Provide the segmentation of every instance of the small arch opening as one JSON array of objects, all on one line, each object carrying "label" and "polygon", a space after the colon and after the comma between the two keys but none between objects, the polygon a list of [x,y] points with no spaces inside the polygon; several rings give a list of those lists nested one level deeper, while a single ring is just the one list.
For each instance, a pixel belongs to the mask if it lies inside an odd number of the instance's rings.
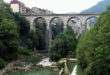
[{"label": "small arch opening", "polygon": [[52,39],[56,39],[54,38],[61,33],[62,31],[63,33],[63,29],[64,23],[62,19],[58,17],[55,17],[51,19],[50,24],[51,30],[52,34],[51,32],[52,36]]},{"label": "small arch opening", "polygon": [[34,46],[36,50],[44,50],[46,47],[46,24],[47,24],[45,19],[41,17],[39,17],[34,20],[35,33],[33,39],[35,40],[33,41],[35,45]]},{"label": "small arch opening", "polygon": [[92,17],[88,17],[85,22],[85,28],[86,30],[90,30],[90,28],[94,25],[98,18],[95,16],[90,16]]},{"label": "small arch opening", "polygon": [[73,29],[76,36],[79,36],[82,32],[82,24],[81,20],[77,17],[72,17],[68,19],[67,24],[69,26],[73,28],[71,29]]}]

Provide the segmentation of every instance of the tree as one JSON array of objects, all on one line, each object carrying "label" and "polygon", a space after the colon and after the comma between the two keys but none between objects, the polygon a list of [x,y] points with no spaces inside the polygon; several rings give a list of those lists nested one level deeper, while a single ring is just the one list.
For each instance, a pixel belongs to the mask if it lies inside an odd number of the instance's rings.
[{"label": "tree", "polygon": [[1,41],[0,45],[1,47],[0,51],[1,49],[3,53],[0,53],[0,57],[4,58],[6,60],[11,60],[17,58],[17,54],[19,43],[18,39],[19,40],[18,30],[17,32],[17,26],[14,21],[6,19],[3,19],[3,20],[0,25],[0,43]]},{"label": "tree", "polygon": [[63,23],[61,24],[56,23],[56,25],[52,25],[52,39],[56,39],[54,38],[61,33],[62,31],[63,33]]},{"label": "tree", "polygon": [[29,36],[30,28],[30,23],[26,18],[22,17],[20,17],[18,13],[14,13],[15,21],[19,28],[20,37],[23,39],[25,39]]},{"label": "tree", "polygon": [[64,33],[60,33],[52,42],[50,47],[49,48],[49,55],[51,60],[53,61],[57,61],[61,58],[66,57],[69,51],[71,51],[75,52],[76,46],[76,41],[77,43],[73,30],[71,31],[72,30],[68,30]]},{"label": "tree", "polygon": [[46,32],[46,24],[44,23],[36,22],[36,32],[35,32],[38,38],[37,37],[36,44],[37,42],[36,47],[36,49],[40,50],[44,50],[45,48],[45,44]]},{"label": "tree", "polygon": [[107,11],[109,11],[110,13],[110,6],[107,6]]},{"label": "tree", "polygon": [[108,75],[110,74],[109,69],[110,71],[110,63],[109,65],[110,57],[110,42],[109,44],[110,40],[109,38],[110,36],[110,25],[109,27],[110,21],[110,12],[106,11],[108,12],[103,13],[92,28],[91,29],[91,30],[87,32],[87,33],[83,35],[79,41],[79,44],[78,44],[76,52],[77,52],[77,57],[79,61],[79,63],[84,70],[87,75]]},{"label": "tree", "polygon": [[10,5],[4,3],[0,4],[0,21],[1,23],[4,18],[9,19],[10,19],[14,20],[14,16],[12,11],[10,7]]}]

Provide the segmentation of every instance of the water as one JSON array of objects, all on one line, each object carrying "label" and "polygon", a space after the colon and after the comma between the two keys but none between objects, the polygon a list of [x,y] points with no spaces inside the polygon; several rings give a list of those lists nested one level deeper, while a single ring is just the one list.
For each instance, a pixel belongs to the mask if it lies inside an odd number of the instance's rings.
[{"label": "water", "polygon": [[35,71],[29,72],[31,71],[23,72],[9,72],[8,75],[58,75],[58,71],[54,71],[51,69],[44,69],[39,71]]}]

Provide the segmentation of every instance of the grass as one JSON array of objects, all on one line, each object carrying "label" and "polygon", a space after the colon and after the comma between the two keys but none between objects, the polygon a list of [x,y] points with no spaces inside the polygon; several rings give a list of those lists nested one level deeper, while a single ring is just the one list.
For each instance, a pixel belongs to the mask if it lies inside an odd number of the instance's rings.
[{"label": "grass", "polygon": [[78,66],[77,69],[77,75],[85,75],[84,72],[80,66]]},{"label": "grass", "polygon": [[[75,66],[76,64],[77,66],[77,62],[73,60],[68,60],[67,65],[70,72],[71,74],[73,70]],[[81,67],[78,65],[77,70],[77,75],[85,75],[85,74]]]},{"label": "grass", "polygon": [[75,63],[74,60],[68,60],[67,65],[70,72],[71,74],[74,68],[76,64],[77,65],[76,61]]},{"label": "grass", "polygon": [[[31,62],[34,66],[35,65],[42,60],[43,56],[44,55],[40,55],[36,54],[32,56],[25,57],[21,62],[25,62],[25,65],[31,64]],[[20,63],[13,66],[17,67],[23,67],[24,64],[22,63]],[[34,53],[33,52],[33,54],[34,54]]]}]

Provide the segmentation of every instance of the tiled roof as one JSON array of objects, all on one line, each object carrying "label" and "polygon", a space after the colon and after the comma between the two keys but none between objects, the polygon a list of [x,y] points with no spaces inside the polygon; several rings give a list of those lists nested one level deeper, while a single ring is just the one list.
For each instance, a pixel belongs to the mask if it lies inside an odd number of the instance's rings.
[{"label": "tiled roof", "polygon": [[21,3],[17,0],[13,0],[9,3],[14,4],[19,4]]},{"label": "tiled roof", "polygon": [[26,7],[27,12],[28,11],[32,11],[30,8]]}]

